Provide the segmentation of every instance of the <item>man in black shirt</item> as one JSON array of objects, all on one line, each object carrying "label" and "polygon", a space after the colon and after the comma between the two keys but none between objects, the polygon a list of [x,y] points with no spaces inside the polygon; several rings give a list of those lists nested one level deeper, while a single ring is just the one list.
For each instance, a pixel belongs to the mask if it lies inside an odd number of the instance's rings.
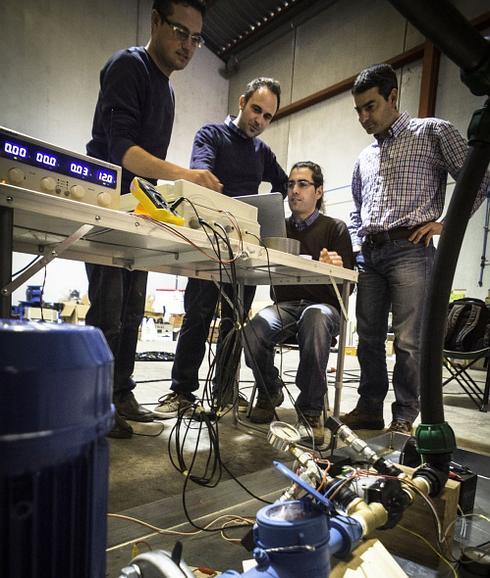
[{"label": "man in black shirt", "polygon": [[[182,168],[165,160],[173,126],[175,101],[169,78],[174,71],[185,69],[196,49],[203,44],[201,33],[205,4],[203,0],[154,0],[151,16],[151,37],[146,47],[133,47],[114,53],[102,69],[100,77],[100,90],[93,120],[92,139],[87,145],[87,154],[122,166],[122,193],[128,193],[131,180],[136,174],[156,183],[158,179],[185,179],[218,191],[222,189],[219,180],[208,170]],[[124,418],[137,421],[152,421],[153,415],[137,403],[132,391],[136,385],[131,377],[133,373],[138,331],[144,313],[147,273],[106,266],[87,264],[90,306],[86,319],[87,324],[99,327],[103,332],[114,356],[114,378],[113,399],[116,410],[116,424],[109,436],[124,438],[132,437],[132,429]]]},{"label": "man in black shirt", "polygon": [[[323,409],[326,390],[326,371],[332,339],[339,333],[340,319],[339,304],[334,290],[330,284],[316,285],[287,285],[275,287],[272,297],[275,303],[259,312],[244,328],[244,343],[246,363],[253,371],[258,390],[257,402],[249,418],[256,423],[270,423],[274,418],[275,408],[283,402],[282,382],[277,369],[274,365],[274,346],[290,338],[296,338],[299,348],[300,359],[295,382],[301,392],[296,402],[296,408],[300,422],[306,426],[308,439],[316,445],[324,444],[324,424],[321,416]],[[308,161],[296,163],[291,170],[288,182],[288,200],[292,215],[287,221],[287,236],[301,241],[300,253],[329,264],[353,269],[354,261],[350,237],[345,223],[321,213],[323,194],[323,173],[317,164]]]}]

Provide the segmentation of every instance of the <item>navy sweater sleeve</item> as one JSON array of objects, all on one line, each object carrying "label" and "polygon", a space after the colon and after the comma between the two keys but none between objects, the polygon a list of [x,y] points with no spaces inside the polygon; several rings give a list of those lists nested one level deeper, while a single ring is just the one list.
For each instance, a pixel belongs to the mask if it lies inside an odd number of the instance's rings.
[{"label": "navy sweater sleeve", "polygon": [[271,183],[271,192],[280,192],[285,197],[287,193],[287,183],[288,177],[277,161],[276,156],[268,146],[264,144],[264,169],[263,180]]},{"label": "navy sweater sleeve", "polygon": [[205,125],[195,134],[191,156],[190,167],[192,169],[205,169],[210,171],[215,175],[215,166],[218,146],[219,146],[221,140],[219,135],[212,125]]},{"label": "navy sweater sleeve", "polygon": [[142,110],[145,99],[146,82],[140,67],[136,66],[136,60],[123,56],[112,63],[101,75],[102,112],[107,139],[110,144],[109,154],[111,162],[120,164],[125,153],[130,147],[136,144],[139,130],[142,123]]}]

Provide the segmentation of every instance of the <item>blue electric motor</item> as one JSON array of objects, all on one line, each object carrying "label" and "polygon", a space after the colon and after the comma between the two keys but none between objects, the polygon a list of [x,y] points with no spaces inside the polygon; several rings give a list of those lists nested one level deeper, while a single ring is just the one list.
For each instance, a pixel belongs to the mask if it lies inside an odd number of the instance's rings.
[{"label": "blue electric motor", "polygon": [[97,328],[65,325],[54,325],[0,320],[0,577],[5,578],[105,578],[105,564],[108,463],[108,447],[105,436],[112,426],[112,354],[101,332]]}]

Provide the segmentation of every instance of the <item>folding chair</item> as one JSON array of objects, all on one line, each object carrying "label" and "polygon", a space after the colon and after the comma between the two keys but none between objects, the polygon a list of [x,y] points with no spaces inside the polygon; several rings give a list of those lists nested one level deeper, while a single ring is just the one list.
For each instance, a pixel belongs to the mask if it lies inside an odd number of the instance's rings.
[{"label": "folding chair", "polygon": [[[452,375],[442,383],[443,387],[455,380],[475,404],[481,412],[486,412],[489,400],[490,382],[490,373],[489,369],[490,363],[490,346],[481,350],[468,352],[445,350],[443,352],[443,364],[449,372]],[[483,390],[477,381],[470,375],[469,371],[475,364],[483,359],[486,369],[485,385]]]}]

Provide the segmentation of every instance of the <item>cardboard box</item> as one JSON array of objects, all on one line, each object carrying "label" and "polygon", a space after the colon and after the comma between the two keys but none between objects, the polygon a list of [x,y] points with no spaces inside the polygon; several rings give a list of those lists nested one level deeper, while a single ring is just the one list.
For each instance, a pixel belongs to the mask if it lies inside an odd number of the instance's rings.
[{"label": "cardboard box", "polygon": [[182,325],[184,314],[172,314],[170,315],[170,319],[169,321],[174,331],[175,330],[180,329]]},{"label": "cardboard box", "polygon": [[78,303],[74,301],[68,302],[63,302],[63,308],[61,312],[61,317],[63,322],[67,323],[78,324],[82,324],[85,322],[85,318],[89,308],[89,305]]},{"label": "cardboard box", "polygon": [[212,321],[209,331],[208,336],[208,342],[213,343],[217,343],[219,335],[219,332],[220,320],[216,320],[216,322]]},{"label": "cardboard box", "polygon": [[50,309],[43,307],[42,309],[39,307],[26,307],[24,311],[24,315],[26,319],[37,321],[38,320],[42,320],[52,322],[57,322],[59,317],[58,311],[54,309]]}]

